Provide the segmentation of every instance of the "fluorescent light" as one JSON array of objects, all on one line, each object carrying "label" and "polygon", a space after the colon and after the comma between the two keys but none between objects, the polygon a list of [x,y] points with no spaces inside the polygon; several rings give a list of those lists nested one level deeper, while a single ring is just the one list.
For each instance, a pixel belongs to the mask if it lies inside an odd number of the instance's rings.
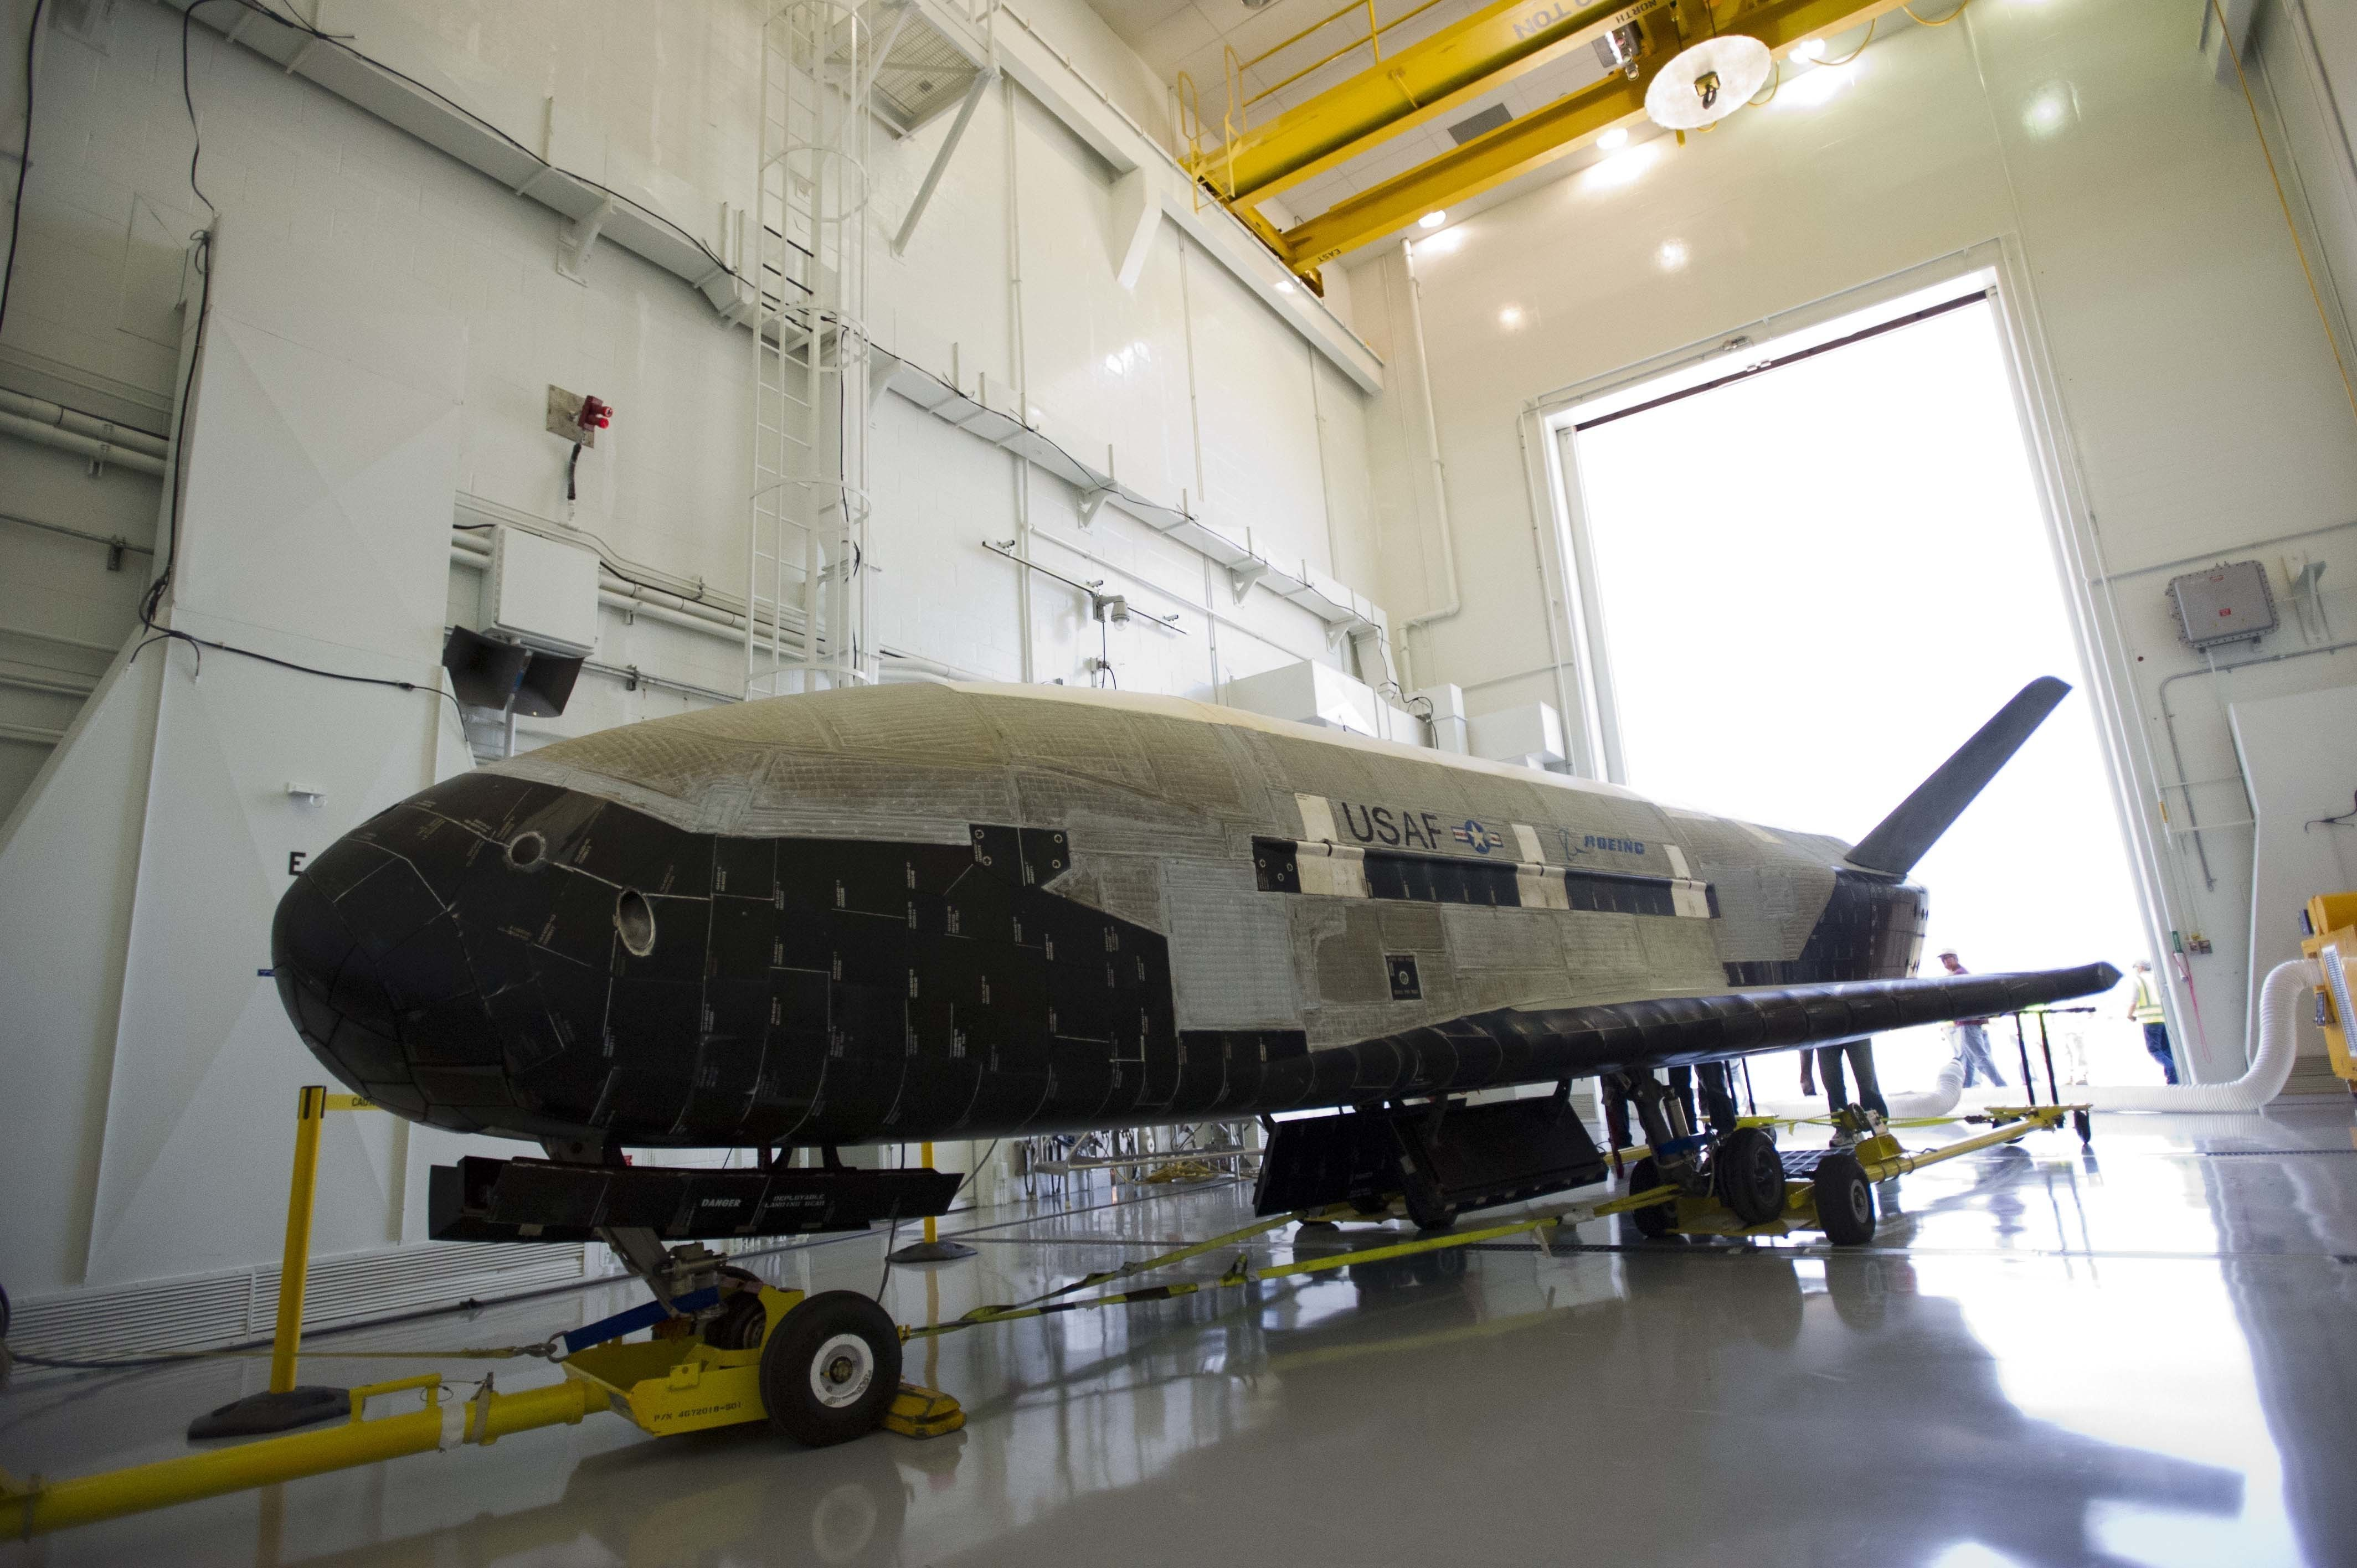
[{"label": "fluorescent light", "polygon": [[2023,110],[2023,124],[2031,134],[2041,137],[2051,136],[2062,130],[2075,116],[2075,91],[2071,83],[2060,82],[2048,85],[2029,100]]},{"label": "fluorescent light", "polygon": [[1437,230],[1445,223],[1447,217],[1445,210],[1435,210],[1423,215],[1418,220],[1418,224],[1421,229],[1427,231]]},{"label": "fluorescent light", "polygon": [[1814,62],[1822,59],[1827,51],[1823,38],[1811,38],[1802,42],[1791,51],[1792,57],[1804,61]]},{"label": "fluorescent light", "polygon": [[1282,279],[1275,285],[1276,292],[1282,295],[1291,295],[1296,291],[1294,283],[1289,279]]},{"label": "fluorescent light", "polygon": [[1689,260],[1689,250],[1682,241],[1670,240],[1663,242],[1657,252],[1657,263],[1663,271],[1675,271],[1683,269]]},{"label": "fluorescent light", "polygon": [[1617,188],[1631,184],[1661,157],[1661,144],[1658,140],[1629,146],[1591,165],[1581,175],[1583,185],[1598,188]]},{"label": "fluorescent light", "polygon": [[1606,152],[1616,151],[1626,145],[1629,140],[1629,131],[1624,127],[1616,126],[1607,130],[1598,136],[1597,145]]},{"label": "fluorescent light", "polygon": [[1501,309],[1499,316],[1500,324],[1510,330],[1518,328],[1524,323],[1524,313],[1519,306],[1509,305]]},{"label": "fluorescent light", "polygon": [[1845,61],[1838,65],[1822,66],[1786,81],[1770,108],[1789,110],[1813,108],[1824,104],[1846,89],[1865,68],[1864,61]]}]

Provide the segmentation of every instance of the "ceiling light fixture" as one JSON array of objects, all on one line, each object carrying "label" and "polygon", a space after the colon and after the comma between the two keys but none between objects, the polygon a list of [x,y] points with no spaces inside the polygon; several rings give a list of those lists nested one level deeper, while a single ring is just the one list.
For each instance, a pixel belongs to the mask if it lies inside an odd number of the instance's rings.
[{"label": "ceiling light fixture", "polygon": [[1679,131],[1700,129],[1730,116],[1766,84],[1773,69],[1773,57],[1764,43],[1747,35],[1730,34],[1704,39],[1674,57],[1656,76],[1646,91],[1645,107],[1649,117],[1665,129]]},{"label": "ceiling light fixture", "polygon": [[1791,52],[1792,58],[1808,62],[1814,62],[1824,59],[1827,48],[1823,38],[1809,38],[1795,46]]},{"label": "ceiling light fixture", "polygon": [[1606,152],[1615,151],[1626,145],[1631,135],[1625,127],[1615,126],[1605,131],[1598,136],[1597,145]]},{"label": "ceiling light fixture", "polygon": [[1507,306],[1501,310],[1499,317],[1501,326],[1509,329],[1518,329],[1523,323],[1524,314],[1519,306]]},{"label": "ceiling light fixture", "polygon": [[1435,210],[1423,215],[1418,220],[1418,224],[1421,229],[1427,231],[1437,230],[1445,223],[1447,217],[1445,210]]}]

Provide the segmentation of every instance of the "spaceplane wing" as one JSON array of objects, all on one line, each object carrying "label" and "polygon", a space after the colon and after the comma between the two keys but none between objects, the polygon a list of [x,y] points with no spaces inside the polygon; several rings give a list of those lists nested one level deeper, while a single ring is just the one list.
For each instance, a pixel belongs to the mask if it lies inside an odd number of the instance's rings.
[{"label": "spaceplane wing", "polygon": [[[1660,806],[1623,788],[1317,729],[1179,699],[1059,687],[916,684],[837,690],[714,708],[574,738],[448,779],[381,813],[312,859],[278,907],[274,969],[285,1010],[316,1056],[373,1102],[432,1126],[540,1142],[558,1165],[612,1170],[623,1147],[731,1146],[774,1153],[882,1142],[974,1139],[1329,1109],[1370,1112],[1516,1084],[1547,1084],[1823,1044],[2101,991],[2117,979],[2107,964],[2031,973],[1917,978],[1927,907],[1910,867],[2069,689],[2034,682],[1860,844]],[[722,1199],[640,1194],[677,1233],[824,1229],[948,1199],[949,1187],[831,1203],[806,1172]],[[621,1199],[619,1176],[566,1188],[564,1222],[491,1222],[493,1161],[436,1197],[451,1234],[590,1234]],[[1557,1178],[1597,1168],[1592,1147],[1557,1109],[1456,1118],[1469,1135]],[[1511,1171],[1482,1190],[1527,1194]]]}]

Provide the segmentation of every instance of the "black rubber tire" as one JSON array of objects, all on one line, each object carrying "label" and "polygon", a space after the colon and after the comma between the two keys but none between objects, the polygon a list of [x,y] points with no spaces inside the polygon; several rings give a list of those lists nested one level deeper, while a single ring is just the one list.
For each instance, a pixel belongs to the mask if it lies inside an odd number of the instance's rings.
[{"label": "black rubber tire", "polygon": [[1873,1239],[1877,1217],[1872,1189],[1857,1159],[1846,1153],[1837,1151],[1825,1155],[1817,1165],[1813,1182],[1813,1195],[1820,1226],[1830,1242],[1838,1246],[1862,1245]]},{"label": "black rubber tire", "polygon": [[705,1323],[703,1333],[706,1344],[722,1351],[742,1351],[759,1348],[768,1326],[768,1313],[757,1292],[741,1291],[726,1297],[719,1313]]},{"label": "black rubber tire", "polygon": [[[810,1297],[792,1309],[770,1337],[760,1363],[760,1390],[771,1427],[815,1448],[856,1439],[877,1428],[899,1389],[903,1348],[892,1318],[874,1300],[851,1291],[832,1291]],[[832,1365],[849,1362],[855,1374],[863,1353],[867,1363],[866,1380],[840,1403],[830,1403],[819,1395],[813,1377],[821,1354],[845,1336],[859,1341],[865,1351],[837,1350],[827,1358]]]},{"label": "black rubber tire", "polygon": [[1784,1179],[1781,1155],[1771,1136],[1761,1127],[1740,1127],[1719,1140],[1713,1153],[1712,1173],[1718,1197],[1748,1226],[1763,1225],[1781,1216],[1784,1210]]},{"label": "black rubber tire", "polygon": [[[1623,1211],[1642,1237],[1648,1240],[1659,1239],[1670,1233],[1676,1222],[1677,1209],[1674,1200],[1644,1208]],[[1637,1162],[1631,1169],[1629,1192],[1639,1193],[1664,1185],[1656,1164],[1650,1156]]]}]

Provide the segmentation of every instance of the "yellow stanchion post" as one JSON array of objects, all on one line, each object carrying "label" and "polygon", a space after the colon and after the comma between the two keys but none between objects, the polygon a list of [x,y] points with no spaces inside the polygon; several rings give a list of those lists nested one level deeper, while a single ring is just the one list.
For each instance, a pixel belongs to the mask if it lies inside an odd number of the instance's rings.
[{"label": "yellow stanchion post", "polygon": [[296,1376],[315,1199],[320,1130],[328,1111],[371,1109],[361,1096],[330,1093],[324,1086],[311,1085],[299,1090],[296,1130],[285,1231],[280,1283],[267,1391],[234,1401],[194,1420],[188,1430],[190,1439],[246,1435],[286,1430],[343,1416],[349,1408],[348,1391],[339,1388],[297,1386]]},{"label": "yellow stanchion post", "polygon": [[[952,1240],[939,1240],[936,1217],[927,1216],[923,1221],[923,1240],[889,1254],[891,1262],[918,1263],[948,1262],[975,1255],[975,1249]],[[920,1144],[920,1162],[930,1169],[934,1157],[934,1145],[930,1141]]]},{"label": "yellow stanchion post", "polygon": [[323,1086],[305,1086],[299,1092],[296,1143],[287,1208],[269,1388],[272,1393],[288,1393],[295,1389],[314,1205],[319,1134],[326,1112],[327,1091]]}]

